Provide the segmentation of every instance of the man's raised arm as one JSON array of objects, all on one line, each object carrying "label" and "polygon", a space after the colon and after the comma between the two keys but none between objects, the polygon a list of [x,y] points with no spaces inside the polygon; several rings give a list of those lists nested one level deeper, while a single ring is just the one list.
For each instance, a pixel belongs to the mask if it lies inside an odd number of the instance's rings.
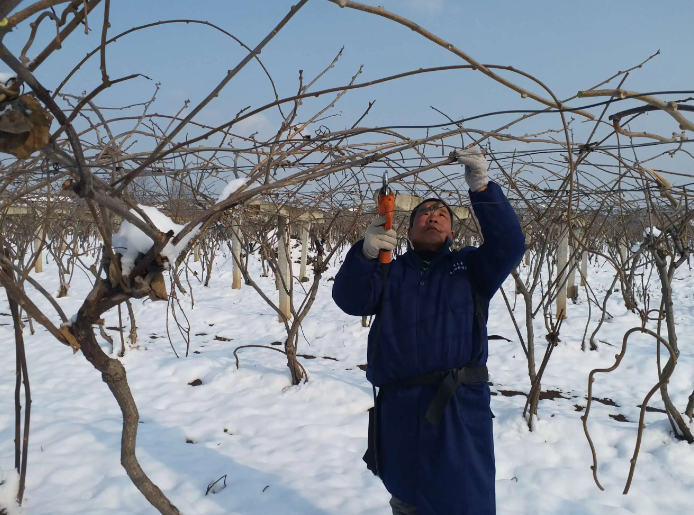
[{"label": "man's raised arm", "polygon": [[470,251],[468,261],[477,286],[487,299],[491,298],[522,257],[525,250],[525,239],[517,215],[501,189],[496,183],[488,181],[488,164],[479,148],[475,147],[467,150],[459,151],[457,157],[459,162],[465,165],[465,177],[470,189],[470,199],[475,214],[479,222],[484,242],[479,248]]}]

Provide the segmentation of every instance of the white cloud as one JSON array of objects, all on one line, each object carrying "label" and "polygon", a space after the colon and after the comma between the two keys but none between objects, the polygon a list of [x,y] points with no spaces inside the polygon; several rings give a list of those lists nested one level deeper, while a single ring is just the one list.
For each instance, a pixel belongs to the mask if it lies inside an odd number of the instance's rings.
[{"label": "white cloud", "polygon": [[271,136],[275,128],[268,118],[262,113],[258,113],[235,124],[232,129],[232,132],[240,135],[247,136],[257,132],[258,139],[262,139]]},{"label": "white cloud", "polygon": [[[269,138],[274,135],[277,129],[269,119],[263,113],[259,113],[242,120],[234,124],[231,131],[236,134],[247,137],[256,132],[257,139]],[[201,123],[214,126],[220,125],[231,121],[235,114],[232,114],[228,111],[216,109],[215,106],[208,106],[201,111],[195,120]]]},{"label": "white cloud", "polygon": [[423,12],[430,14],[440,14],[443,10],[444,5],[446,0],[406,0],[406,3],[409,8],[416,11]]}]

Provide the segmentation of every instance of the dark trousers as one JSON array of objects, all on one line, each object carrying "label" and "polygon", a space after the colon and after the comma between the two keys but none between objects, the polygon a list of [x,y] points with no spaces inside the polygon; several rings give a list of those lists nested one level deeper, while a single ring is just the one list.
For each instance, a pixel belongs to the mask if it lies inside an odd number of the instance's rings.
[{"label": "dark trousers", "polygon": [[416,506],[413,506],[403,502],[394,497],[389,501],[393,511],[393,515],[418,515],[418,510]]}]

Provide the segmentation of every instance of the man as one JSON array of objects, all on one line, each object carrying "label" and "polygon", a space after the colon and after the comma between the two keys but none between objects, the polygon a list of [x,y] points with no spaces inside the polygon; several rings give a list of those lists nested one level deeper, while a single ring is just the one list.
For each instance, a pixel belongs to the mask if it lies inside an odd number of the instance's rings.
[{"label": "man", "polygon": [[392,262],[386,275],[377,258],[380,251],[392,251],[397,243],[395,230],[384,230],[385,217],[376,218],[368,228],[365,237],[351,248],[335,280],[332,298],[346,314],[357,316],[377,315],[369,334],[367,379],[380,390],[369,429],[375,432],[365,459],[370,469],[375,470],[392,496],[391,504],[394,515],[495,515],[495,472],[490,395],[487,379],[486,311],[490,299],[519,261],[525,251],[524,238],[517,217],[499,186],[489,181],[487,161],[479,148],[457,151],[457,161],[465,166],[465,177],[470,190],[470,199],[484,238],[482,246],[452,251],[452,212],[441,199],[427,199],[411,212],[409,233],[410,250]]}]

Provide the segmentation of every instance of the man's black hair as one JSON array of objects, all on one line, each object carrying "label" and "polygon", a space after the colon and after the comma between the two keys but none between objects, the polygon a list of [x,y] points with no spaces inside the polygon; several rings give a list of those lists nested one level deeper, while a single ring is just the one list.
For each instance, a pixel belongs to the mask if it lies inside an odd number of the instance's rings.
[{"label": "man's black hair", "polygon": [[416,214],[420,207],[424,204],[428,202],[436,202],[443,205],[447,210],[449,214],[451,221],[451,225],[453,222],[453,213],[451,209],[446,202],[441,199],[437,198],[428,198],[417,205],[412,211],[410,215],[410,220],[409,227],[412,228]]}]

